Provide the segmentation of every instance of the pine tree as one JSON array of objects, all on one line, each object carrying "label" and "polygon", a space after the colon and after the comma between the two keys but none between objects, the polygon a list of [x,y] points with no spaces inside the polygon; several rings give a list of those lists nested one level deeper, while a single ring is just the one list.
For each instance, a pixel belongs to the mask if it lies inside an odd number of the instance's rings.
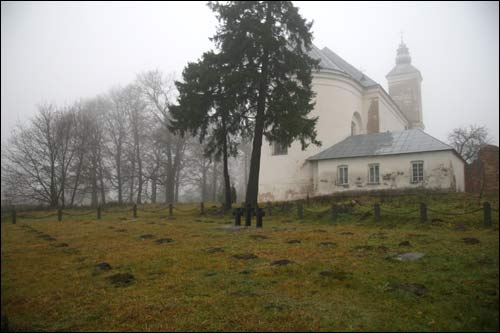
[{"label": "pine tree", "polygon": [[321,145],[316,139],[315,125],[318,119],[307,117],[314,107],[312,85],[312,71],[319,63],[308,55],[312,43],[311,23],[306,22],[300,15],[297,8],[289,1],[264,2],[250,1],[236,1],[224,3],[209,3],[209,7],[215,12],[220,24],[213,39],[220,51],[218,55],[224,61],[224,83],[229,84],[228,91],[233,93],[232,101],[236,101],[240,107],[237,112],[240,126],[251,126],[253,133],[253,141],[250,171],[245,202],[253,206],[257,205],[262,139],[264,136],[268,141],[289,146],[295,141],[300,141],[303,150],[311,143]]}]

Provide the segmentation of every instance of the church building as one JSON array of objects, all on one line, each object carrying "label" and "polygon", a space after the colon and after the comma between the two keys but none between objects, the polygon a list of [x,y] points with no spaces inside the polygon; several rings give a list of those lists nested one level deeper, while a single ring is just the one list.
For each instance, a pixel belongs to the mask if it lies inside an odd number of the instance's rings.
[{"label": "church building", "polygon": [[321,147],[310,145],[304,152],[297,141],[289,147],[264,141],[262,148],[259,187],[259,201],[270,201],[293,200],[345,191],[359,191],[422,188],[464,192],[464,174],[465,162],[453,148],[424,132],[421,92],[422,74],[412,65],[408,47],[401,41],[397,53],[395,66],[387,75],[389,94],[379,84],[358,70],[328,48],[313,47],[310,56],[320,60],[320,69],[313,74],[313,89],[315,93],[315,109],[310,113],[312,117],[318,116],[317,128],[317,139],[323,143]]}]

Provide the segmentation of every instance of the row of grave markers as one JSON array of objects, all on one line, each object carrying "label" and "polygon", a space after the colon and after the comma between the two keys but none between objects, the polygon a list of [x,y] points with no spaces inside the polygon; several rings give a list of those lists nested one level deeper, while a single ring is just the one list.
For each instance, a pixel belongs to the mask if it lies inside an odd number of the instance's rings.
[{"label": "row of grave markers", "polygon": [[[269,201],[265,207],[265,211],[264,213],[263,208],[247,206],[243,208],[236,208],[233,212],[235,219],[235,226],[241,226],[241,217],[245,217],[245,226],[251,226],[252,215],[256,217],[256,227],[261,229],[264,216],[272,216],[272,205]],[[483,202],[483,225],[487,227],[492,226],[491,207],[490,202]],[[421,203],[419,208],[420,220],[423,223],[428,220],[427,213],[427,206],[425,203]],[[379,203],[375,203],[373,207],[373,214],[376,221],[381,220],[381,209]],[[331,204],[330,213],[332,220],[336,220],[339,214],[337,204]],[[297,219],[303,219],[304,213],[303,204],[299,202],[297,205]],[[63,210],[60,207],[57,212],[58,221],[62,221]],[[205,210],[204,203],[201,201],[199,211],[201,215],[205,215]],[[173,216],[174,205],[171,202],[168,206],[169,215]],[[97,219],[101,219],[102,211],[101,207],[99,205],[96,212]],[[12,211],[12,223],[15,224],[17,220],[17,214],[15,210]],[[132,209],[134,219],[137,218],[137,206],[135,203]],[[225,214],[225,208],[223,203],[222,206],[222,214]],[[398,215],[397,212],[390,215]],[[460,214],[451,214],[454,215],[462,215]]]}]

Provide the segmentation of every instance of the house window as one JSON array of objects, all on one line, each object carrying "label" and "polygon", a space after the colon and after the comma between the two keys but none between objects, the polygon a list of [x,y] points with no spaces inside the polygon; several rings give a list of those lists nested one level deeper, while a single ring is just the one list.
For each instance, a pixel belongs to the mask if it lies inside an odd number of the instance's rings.
[{"label": "house window", "polygon": [[423,182],[423,161],[413,161],[415,162],[411,162],[412,166],[412,174],[411,181],[412,183],[416,183]]},{"label": "house window", "polygon": [[369,167],[369,181],[368,179],[369,184],[379,184],[379,164],[370,164]]},{"label": "house window", "polygon": [[339,166],[338,169],[338,184],[341,185],[347,185],[348,183],[348,167],[346,166]]},{"label": "house window", "polygon": [[286,144],[274,143],[272,145],[272,155],[287,155],[287,148],[288,148]]}]

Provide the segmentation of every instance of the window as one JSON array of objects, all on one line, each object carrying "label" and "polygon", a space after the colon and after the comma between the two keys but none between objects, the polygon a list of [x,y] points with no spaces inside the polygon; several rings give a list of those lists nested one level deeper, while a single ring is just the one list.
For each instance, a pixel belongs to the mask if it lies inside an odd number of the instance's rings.
[{"label": "window", "polygon": [[371,184],[379,184],[379,164],[370,164],[369,167],[369,178],[368,183]]},{"label": "window", "polygon": [[272,146],[272,155],[287,155],[287,145],[278,143],[273,143]]},{"label": "window", "polygon": [[348,167],[346,166],[339,166],[338,169],[338,184],[341,185],[347,185],[348,183]]},{"label": "window", "polygon": [[423,182],[423,161],[413,161],[415,162],[411,162],[412,166],[412,174],[411,181],[412,183],[416,183]]}]

